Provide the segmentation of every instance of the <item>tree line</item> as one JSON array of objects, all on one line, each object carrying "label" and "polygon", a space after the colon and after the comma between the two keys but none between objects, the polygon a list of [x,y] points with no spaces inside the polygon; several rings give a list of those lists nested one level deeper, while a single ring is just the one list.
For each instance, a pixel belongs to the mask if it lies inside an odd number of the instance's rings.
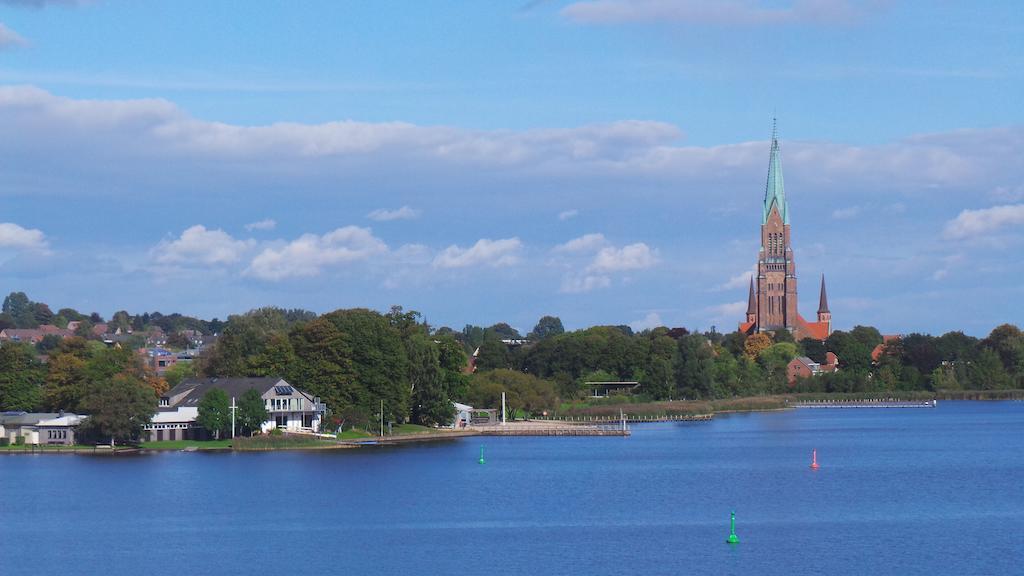
[{"label": "tree line", "polygon": [[[513,413],[534,413],[557,409],[562,403],[583,400],[588,394],[587,381],[638,381],[638,400],[710,399],[794,392],[836,392],[881,393],[905,390],[998,389],[1024,388],[1024,337],[1017,326],[1003,324],[981,339],[954,332],[936,336],[916,333],[885,341],[877,329],[864,326],[832,333],[826,341],[796,340],[786,330],[757,334],[703,332],[661,327],[634,333],[628,326],[598,326],[566,332],[557,316],[544,316],[525,337],[505,322],[486,327],[467,325],[461,330],[431,327],[419,313],[396,306],[385,313],[364,309],[344,309],[324,314],[268,307],[232,316],[219,325],[220,337],[193,363],[174,368],[162,378],[148,370],[138,355],[81,338],[64,339],[49,350],[45,364],[31,346],[9,342],[0,347],[0,410],[63,410],[85,412],[102,408],[102,398],[115,398],[113,390],[147,391],[147,406],[163,391],[189,376],[279,376],[321,399],[331,409],[326,426],[371,427],[381,418],[394,423],[449,424],[453,415],[452,400],[480,407],[497,407],[502,391]],[[823,364],[828,351],[839,357],[839,371],[789,384],[786,369],[793,357],[806,356]],[[21,316],[36,308],[9,296],[3,308]],[[134,324],[139,317],[125,313],[123,320]],[[211,420],[211,430],[226,430]]]}]

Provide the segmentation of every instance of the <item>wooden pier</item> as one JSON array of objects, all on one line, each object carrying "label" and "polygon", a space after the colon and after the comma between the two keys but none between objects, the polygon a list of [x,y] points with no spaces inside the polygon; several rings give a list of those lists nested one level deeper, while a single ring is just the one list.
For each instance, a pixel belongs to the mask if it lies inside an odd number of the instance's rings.
[{"label": "wooden pier", "polygon": [[500,425],[478,428],[477,433],[482,436],[630,436],[631,432],[628,426],[623,427],[621,423],[616,425],[572,425],[550,426],[530,426],[522,427],[518,426]]},{"label": "wooden pier", "polygon": [[937,400],[925,400],[909,401],[894,399],[872,399],[870,400],[836,400],[804,401],[789,403],[790,406],[796,408],[827,408],[831,409],[842,408],[933,408],[937,406]]}]

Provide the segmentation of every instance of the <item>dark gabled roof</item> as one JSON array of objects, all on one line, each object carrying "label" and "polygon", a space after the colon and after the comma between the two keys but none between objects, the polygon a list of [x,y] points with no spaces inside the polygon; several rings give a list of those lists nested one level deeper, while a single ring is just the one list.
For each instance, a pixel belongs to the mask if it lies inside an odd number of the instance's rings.
[{"label": "dark gabled roof", "polygon": [[187,379],[167,392],[163,396],[169,398],[185,394],[178,402],[174,403],[171,407],[190,406],[197,406],[204,395],[211,389],[219,389],[225,392],[227,396],[239,398],[250,389],[255,389],[262,395],[279,383],[284,380],[279,377],[247,377],[243,378],[215,378]]},{"label": "dark gabled roof", "polygon": [[56,413],[37,413],[15,412],[0,413],[0,423],[9,426],[34,425],[43,420],[48,420],[56,418],[63,415]]}]

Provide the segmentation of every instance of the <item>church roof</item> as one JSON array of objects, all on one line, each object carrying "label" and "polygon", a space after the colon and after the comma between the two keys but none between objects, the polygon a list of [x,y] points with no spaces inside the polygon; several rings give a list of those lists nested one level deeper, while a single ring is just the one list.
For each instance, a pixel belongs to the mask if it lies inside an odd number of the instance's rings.
[{"label": "church roof", "polygon": [[766,224],[773,205],[777,208],[784,224],[789,224],[788,206],[785,197],[784,184],[776,130],[773,128],[769,167],[764,202],[762,224]]},{"label": "church roof", "polygon": [[750,283],[748,302],[747,314],[756,314],[757,312],[756,298],[754,290],[753,280],[753,276],[751,276]]},{"label": "church roof", "polygon": [[827,295],[825,285],[824,275],[822,275],[821,280],[820,294],[819,303],[818,313],[830,313],[828,306]]}]

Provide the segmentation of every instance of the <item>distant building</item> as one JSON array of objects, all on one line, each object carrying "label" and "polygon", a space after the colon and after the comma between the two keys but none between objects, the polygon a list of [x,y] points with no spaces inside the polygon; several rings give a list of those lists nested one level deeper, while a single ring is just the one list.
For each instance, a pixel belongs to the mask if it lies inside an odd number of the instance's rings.
[{"label": "distant building", "polygon": [[586,382],[585,386],[589,392],[590,397],[595,398],[604,398],[614,394],[631,394],[640,387],[640,383],[635,381],[596,381],[592,382]]},{"label": "distant building", "polygon": [[87,417],[70,413],[45,413],[5,412],[0,414],[0,438],[6,438],[9,444],[18,444],[18,437],[22,438],[22,443],[32,445],[75,445],[75,428]]},{"label": "distant building", "polygon": [[283,379],[270,377],[249,378],[221,378],[187,379],[161,396],[157,413],[146,427],[146,434],[149,441],[204,439],[210,436],[196,421],[200,401],[211,389],[220,389],[231,399],[235,399],[235,404],[248,389],[256,389],[263,399],[270,417],[260,428],[265,432],[276,428],[294,432],[315,432],[319,430],[325,407],[318,399],[296,388]]},{"label": "distant building", "polygon": [[43,340],[43,338],[49,335],[55,335],[61,338],[67,338],[73,335],[73,331],[62,329],[53,325],[41,325],[37,328],[29,329],[7,328],[0,331],[0,342],[4,341],[21,342],[35,344]]},{"label": "distant building", "polygon": [[794,385],[800,378],[809,378],[814,377],[822,373],[830,373],[838,370],[838,359],[835,354],[831,352],[826,352],[826,364],[820,364],[805,356],[801,356],[791,360],[787,367],[787,380],[790,385]]},{"label": "distant building", "polygon": [[901,339],[900,335],[882,335],[883,342],[879,344],[872,350],[871,354],[872,362],[877,363],[885,352],[886,346]]},{"label": "distant building", "polygon": [[824,277],[821,278],[820,296],[816,322],[808,322],[798,313],[797,274],[791,239],[790,218],[785,194],[778,139],[773,130],[768,175],[762,213],[761,238],[756,277],[751,278],[745,322],[740,323],[739,330],[747,334],[785,329],[792,333],[795,339],[811,338],[823,341],[831,334],[831,315],[828,307]]}]

